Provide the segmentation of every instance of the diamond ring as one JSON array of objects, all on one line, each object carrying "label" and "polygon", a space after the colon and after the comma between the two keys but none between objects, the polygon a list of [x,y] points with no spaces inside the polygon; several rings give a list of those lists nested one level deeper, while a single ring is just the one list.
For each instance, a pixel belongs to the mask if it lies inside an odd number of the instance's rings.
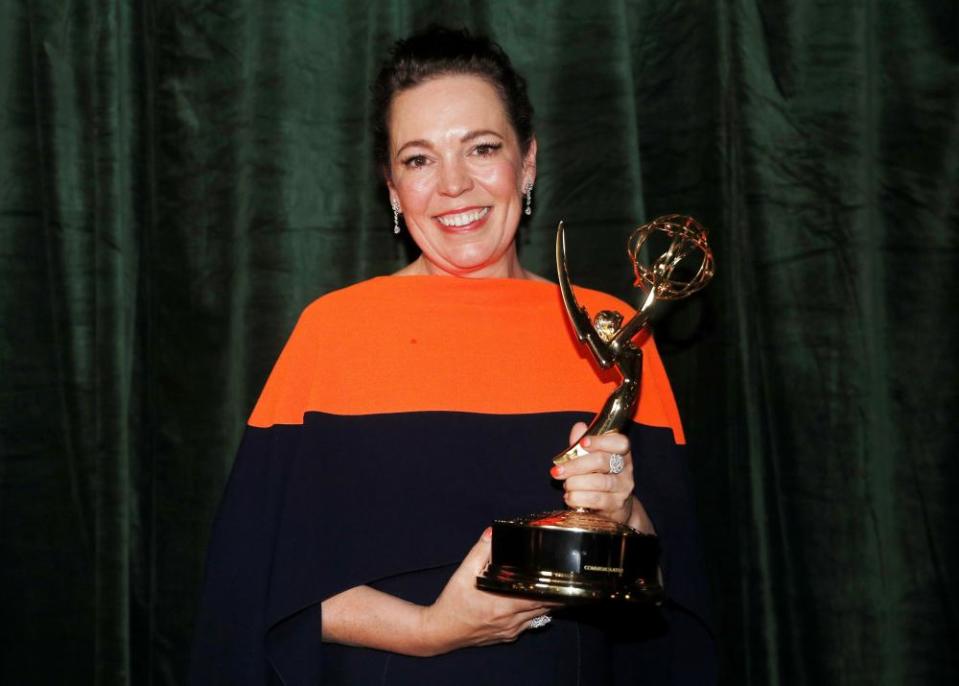
[{"label": "diamond ring", "polygon": [[546,626],[552,621],[552,617],[548,614],[544,614],[534,618],[529,621],[529,629],[538,629],[542,628]]},{"label": "diamond ring", "polygon": [[619,474],[624,470],[625,464],[624,454],[613,454],[609,455],[609,474]]}]

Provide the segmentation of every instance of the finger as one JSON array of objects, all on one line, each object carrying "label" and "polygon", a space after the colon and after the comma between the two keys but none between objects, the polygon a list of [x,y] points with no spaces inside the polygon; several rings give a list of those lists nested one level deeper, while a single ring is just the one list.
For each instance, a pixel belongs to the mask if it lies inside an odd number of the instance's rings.
[{"label": "finger", "polygon": [[569,445],[573,445],[581,439],[585,433],[588,427],[584,422],[576,422],[570,430],[569,439]]},{"label": "finger", "polygon": [[489,526],[483,533],[477,543],[473,546],[464,559],[461,567],[470,574],[477,575],[483,571],[488,563],[490,558],[492,534],[492,530]]},{"label": "finger", "polygon": [[529,628],[530,621],[536,618],[549,614],[549,608],[526,612],[518,613],[511,617],[509,622],[507,631],[511,633],[519,633]]},{"label": "finger", "polygon": [[589,491],[626,494],[632,491],[631,479],[622,474],[618,475],[592,473],[588,474],[571,476],[564,481],[564,489],[569,492],[578,491]]},{"label": "finger", "polygon": [[522,615],[537,616],[548,613],[559,605],[551,603],[545,604],[541,602],[536,602],[536,604],[520,609],[515,613],[517,616]]},{"label": "finger", "polygon": [[527,612],[537,612],[542,613],[547,611],[555,604],[538,599],[502,594],[494,594],[505,601],[501,607],[501,612],[503,615]]},{"label": "finger", "polygon": [[543,611],[531,611],[517,614],[510,618],[509,623],[503,627],[503,629],[489,639],[482,642],[478,645],[490,645],[498,643],[509,643],[514,641],[524,632],[530,629],[530,624],[533,619],[540,617],[547,613]]},{"label": "finger", "polygon": [[[592,473],[609,474],[610,453],[600,452],[587,454],[576,460],[554,466],[551,470],[552,477],[561,480],[566,479],[572,476]],[[632,469],[631,456],[628,452],[624,454],[624,472]]]},{"label": "finger", "polygon": [[497,614],[505,616],[523,612],[537,612],[542,613],[547,611],[554,607],[562,606],[564,603],[538,598],[514,595],[489,591],[483,591],[476,589],[480,592],[499,599]]},{"label": "finger", "polygon": [[538,610],[529,612],[518,613],[515,617],[516,622],[522,624],[524,629],[528,628],[530,620],[548,613],[548,608],[543,608]]},{"label": "finger", "polygon": [[613,432],[594,436],[584,436],[580,442],[581,446],[591,452],[596,452],[601,451],[611,453],[623,454],[629,452],[630,448],[630,443],[628,438],[624,434]]},{"label": "finger", "polygon": [[615,512],[623,509],[626,503],[626,499],[617,495],[606,492],[588,491],[570,491],[564,493],[564,500],[569,507],[576,508],[578,507],[607,512]]}]

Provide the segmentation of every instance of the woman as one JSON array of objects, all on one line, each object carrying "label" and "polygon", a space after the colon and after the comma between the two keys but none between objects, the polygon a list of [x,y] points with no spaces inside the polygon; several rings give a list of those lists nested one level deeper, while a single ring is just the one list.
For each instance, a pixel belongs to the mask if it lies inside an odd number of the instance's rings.
[{"label": "woman", "polygon": [[[701,611],[681,461],[676,454],[682,435],[669,387],[651,340],[645,344],[644,387],[631,433],[582,439],[588,455],[548,472],[551,455],[584,433],[584,419],[601,406],[617,380],[587,365],[566,323],[557,287],[524,269],[517,256],[515,235],[536,177],[536,143],[525,85],[497,45],[464,33],[434,29],[398,43],[374,88],[376,150],[398,227],[400,216],[422,255],[395,274],[358,284],[322,297],[305,310],[253,411],[214,530],[194,653],[192,682],[260,684],[627,683],[637,674],[647,683],[682,683],[682,663],[692,684],[711,671],[708,635],[690,616],[667,610],[667,626],[631,616],[632,627],[535,600],[494,595],[476,589],[475,578],[489,559],[491,519],[553,509],[559,504],[590,507],[609,518],[663,537],[666,582],[691,615]],[[627,304],[582,288],[577,296],[591,310],[629,310]],[[612,455],[624,455],[623,471],[610,474]],[[630,451],[642,446],[635,469]]]}]

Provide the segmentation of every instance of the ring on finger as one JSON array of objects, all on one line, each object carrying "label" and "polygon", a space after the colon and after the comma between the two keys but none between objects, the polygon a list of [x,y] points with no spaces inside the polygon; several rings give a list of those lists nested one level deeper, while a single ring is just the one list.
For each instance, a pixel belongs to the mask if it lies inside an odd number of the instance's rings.
[{"label": "ring on finger", "polygon": [[548,614],[545,614],[535,617],[529,621],[529,629],[540,629],[548,625],[552,621],[552,617]]},{"label": "ring on finger", "polygon": [[624,470],[625,464],[625,455],[614,453],[609,455],[609,462],[608,473],[614,475],[619,474]]}]

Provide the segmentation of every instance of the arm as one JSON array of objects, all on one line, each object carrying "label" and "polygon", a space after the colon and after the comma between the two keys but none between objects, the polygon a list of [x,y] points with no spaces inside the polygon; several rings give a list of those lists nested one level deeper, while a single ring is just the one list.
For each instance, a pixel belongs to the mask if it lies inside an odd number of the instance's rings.
[{"label": "arm", "polygon": [[434,653],[424,628],[424,606],[418,605],[366,586],[356,586],[326,600],[322,604],[322,640],[326,642],[373,648],[413,656],[427,656]]},{"label": "arm", "polygon": [[531,619],[547,612],[557,604],[493,594],[475,588],[475,579],[489,561],[491,537],[491,530],[487,529],[454,573],[435,602],[428,606],[420,606],[366,586],[354,587],[322,602],[322,641],[380,649],[413,656],[427,657],[442,654],[462,647],[486,645],[513,641],[528,627]]}]

